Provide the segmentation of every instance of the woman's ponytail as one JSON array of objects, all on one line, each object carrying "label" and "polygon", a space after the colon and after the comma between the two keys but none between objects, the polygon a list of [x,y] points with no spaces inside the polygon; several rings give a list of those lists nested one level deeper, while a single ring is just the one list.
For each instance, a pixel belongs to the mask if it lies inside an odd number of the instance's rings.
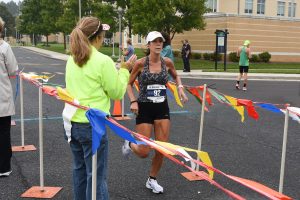
[{"label": "woman's ponytail", "polygon": [[90,56],[91,49],[90,47],[90,43],[87,37],[82,31],[79,27],[75,27],[71,33],[70,38],[70,50],[71,54],[73,57],[76,64],[81,67],[87,62]]}]

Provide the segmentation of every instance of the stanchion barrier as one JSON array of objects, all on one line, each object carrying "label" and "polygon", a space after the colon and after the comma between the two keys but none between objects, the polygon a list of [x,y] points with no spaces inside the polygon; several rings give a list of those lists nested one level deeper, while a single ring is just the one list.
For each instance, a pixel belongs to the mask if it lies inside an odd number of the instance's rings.
[{"label": "stanchion barrier", "polygon": [[290,110],[286,109],[285,114],[284,131],[283,136],[282,153],[281,162],[280,175],[279,188],[279,192],[282,193],[283,191],[284,174],[285,170],[285,165],[286,153],[287,137],[288,131],[289,115],[289,111]]},{"label": "stanchion barrier", "polygon": [[[179,151],[169,148],[165,146],[161,146],[154,141],[144,136],[139,134],[132,131],[128,131],[129,130],[111,119],[107,119],[112,123],[128,132],[128,135],[133,134],[137,138],[143,142],[149,145],[156,150],[160,151],[165,156],[178,164],[183,166],[202,178],[207,181],[221,189],[227,194],[233,198],[238,199],[244,199],[244,198],[224,188],[213,180],[208,178],[207,174],[200,173],[199,171],[196,171],[182,162],[173,157],[166,152],[166,150],[184,158],[201,166],[209,170],[211,170],[224,176],[251,189],[258,192],[263,195],[271,199],[276,200],[283,199],[289,200],[293,198],[287,196],[273,190],[263,185],[253,181],[241,178],[226,174],[223,172],[215,168],[197,160],[192,159],[191,157],[188,157]],[[65,101],[65,102],[75,106],[83,109],[87,110],[90,109],[83,106],[77,105],[73,102],[72,102]],[[49,93],[49,95],[57,97],[55,89]],[[94,108],[89,110],[95,110]],[[33,83],[36,84],[38,83]]]},{"label": "stanchion barrier", "polygon": [[43,108],[42,99],[42,93],[43,93],[42,89],[42,85],[40,85],[39,88],[39,149],[40,169],[40,186],[34,186],[29,189],[22,194],[21,197],[28,198],[52,198],[63,188],[61,187],[45,187],[44,184],[44,157],[43,148],[44,150],[43,143],[43,111],[42,106]]},{"label": "stanchion barrier", "polygon": [[92,200],[96,200],[97,189],[96,185],[97,187],[97,150],[94,155],[92,157]]},{"label": "stanchion barrier", "polygon": [[205,173],[199,172],[188,166],[166,152],[171,152],[172,154],[180,156],[185,159],[195,163],[209,170],[211,170],[236,182],[242,184],[242,185],[255,191],[270,199],[275,200],[291,200],[292,198],[282,194],[263,185],[259,183],[249,180],[227,174],[215,168],[197,160],[191,158],[182,153],[177,149],[173,149],[165,145],[161,145],[165,143],[159,143],[144,136],[138,133],[129,130],[116,122],[113,121],[113,119],[107,119],[118,126],[124,128],[122,129],[127,130],[137,138],[150,146],[161,153],[166,157],[178,164],[188,169],[196,175],[214,185],[231,197],[235,199],[244,199],[244,198],[225,188],[215,181],[209,178],[209,176]]},{"label": "stanchion barrier", "polygon": [[21,146],[12,146],[12,151],[15,152],[33,151],[37,150],[35,149],[37,148],[33,145],[25,145],[24,122],[24,111],[23,94],[23,79],[21,75],[19,75],[20,79],[19,77],[20,96],[20,115],[21,121]]},{"label": "stanchion barrier", "polygon": [[[202,142],[203,128],[205,109],[206,98],[206,93],[207,85],[205,84],[204,83],[203,96],[201,111],[201,116],[200,123],[199,134],[198,147],[198,151],[201,151]],[[195,173],[191,172],[183,172],[185,173],[181,173],[184,177],[190,181],[203,180],[203,178],[199,176],[195,175]],[[196,171],[199,171],[199,164],[197,164],[196,167]],[[201,158],[197,157],[197,160],[200,161],[200,159]],[[204,173],[206,172],[201,172]]]}]

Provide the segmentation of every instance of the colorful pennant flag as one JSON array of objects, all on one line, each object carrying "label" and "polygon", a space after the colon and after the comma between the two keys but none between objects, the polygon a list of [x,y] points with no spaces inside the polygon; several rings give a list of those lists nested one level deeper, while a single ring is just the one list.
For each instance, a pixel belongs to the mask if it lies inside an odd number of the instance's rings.
[{"label": "colorful pennant flag", "polygon": [[180,107],[184,107],[183,106],[180,100],[176,85],[172,84],[171,85],[169,81],[167,84],[167,86],[173,94],[176,102]]},{"label": "colorful pennant flag", "polygon": [[74,102],[74,97],[73,97],[66,91],[67,90],[60,87],[57,87],[57,93],[60,99],[64,101],[73,102]]},{"label": "colorful pennant flag", "polygon": [[248,115],[256,120],[258,120],[259,116],[255,109],[253,105],[253,102],[251,100],[243,99],[237,99],[237,106],[246,106],[248,114]]},{"label": "colorful pennant flag", "polygon": [[134,83],[134,85],[137,91],[139,92],[140,90],[138,80],[135,80]]},{"label": "colorful pennant flag", "polygon": [[128,130],[121,127],[115,124],[108,120],[107,119],[108,114],[104,112],[97,109],[90,109],[86,112],[86,116],[90,122],[92,127],[92,153],[94,154],[100,146],[101,140],[103,136],[106,132],[105,125],[107,125],[118,135],[124,139],[125,139],[131,142],[136,143],[136,141],[132,136]]},{"label": "colorful pennant flag", "polygon": [[[194,96],[199,103],[202,104],[203,100],[199,93],[198,89],[196,88],[186,88],[187,91]],[[208,112],[208,108],[207,109],[206,105],[204,109],[206,109],[204,110]]]},{"label": "colorful pennant flag", "polygon": [[212,95],[213,96],[220,102],[223,103],[230,104],[230,102],[222,95],[216,92],[215,90],[208,88],[208,90]]},{"label": "colorful pennant flag", "polygon": [[43,92],[51,96],[56,96],[57,94],[56,88],[49,86],[43,86],[42,89]]},{"label": "colorful pennant flag", "polygon": [[244,122],[244,107],[242,106],[237,106],[237,99],[233,97],[225,95],[225,98],[229,101],[231,106],[240,114],[241,118],[241,122]]},{"label": "colorful pennant flag", "polygon": [[256,105],[262,108],[270,111],[276,113],[281,113],[280,109],[275,106],[275,105],[267,103],[256,103]]},{"label": "colorful pennant flag", "polygon": [[[170,143],[158,141],[155,141],[156,143],[160,145],[174,150],[183,149],[187,151],[194,152],[195,152],[200,160],[207,165],[212,167],[212,163],[210,158],[207,152],[197,150],[181,146],[172,144]],[[210,178],[213,179],[214,172],[212,170],[208,170]],[[175,155],[174,153],[170,152],[169,154],[171,155]]]}]

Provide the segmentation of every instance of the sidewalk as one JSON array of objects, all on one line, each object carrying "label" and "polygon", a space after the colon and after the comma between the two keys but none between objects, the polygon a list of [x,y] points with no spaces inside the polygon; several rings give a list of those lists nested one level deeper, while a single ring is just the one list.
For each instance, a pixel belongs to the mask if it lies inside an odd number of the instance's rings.
[{"label": "sidewalk", "polygon": [[[177,72],[180,76],[181,78],[206,79],[219,79],[232,80],[236,80],[238,74],[236,73],[222,72],[202,72],[202,70],[193,70],[190,72],[184,72],[181,70],[177,70]],[[251,73],[250,71],[248,79],[251,80],[255,80],[286,81],[295,81],[300,82],[300,74],[274,74],[268,73],[270,74],[262,73]],[[51,51],[29,46],[20,46],[20,48],[23,48],[28,50],[33,51],[44,56],[55,59],[67,61],[67,60],[69,56],[64,54]]]}]

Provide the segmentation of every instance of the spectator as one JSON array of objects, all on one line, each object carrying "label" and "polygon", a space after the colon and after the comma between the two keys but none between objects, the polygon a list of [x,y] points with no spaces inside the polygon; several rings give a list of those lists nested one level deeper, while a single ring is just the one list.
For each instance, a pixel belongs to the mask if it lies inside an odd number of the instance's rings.
[{"label": "spectator", "polygon": [[174,64],[174,57],[171,45],[171,40],[169,34],[163,32],[162,35],[165,39],[165,41],[163,43],[163,50],[161,51],[161,55],[162,57],[166,57],[170,58],[173,62]]},{"label": "spectator", "polygon": [[191,55],[191,47],[187,39],[186,39],[183,41],[182,54],[184,64],[184,68],[183,72],[190,72],[190,60],[189,62]]},{"label": "spectator", "polygon": [[134,56],[134,47],[132,45],[132,41],[131,39],[127,39],[127,41],[126,41],[128,46],[127,47],[127,48],[124,52],[124,49],[122,49],[123,54],[125,57],[126,62],[128,59],[129,61],[129,59],[133,54]]},{"label": "spectator", "polygon": [[[123,98],[129,78],[129,73],[128,71],[136,60],[135,54],[123,65],[118,72],[113,61],[110,57],[103,54],[98,51],[103,42],[105,31],[109,30],[109,26],[100,22],[100,20],[94,17],[84,17],[79,21],[77,25],[73,30],[70,36],[70,49],[71,55],[68,60],[66,66],[66,90],[79,101],[81,105],[99,109],[109,114],[111,99],[119,99]],[[74,196],[74,200],[91,200],[92,184],[92,127],[85,115],[86,111],[78,109],[71,120],[71,135],[66,135],[70,143],[70,147],[73,154],[73,174]],[[107,185],[107,168],[108,146],[108,139],[106,133],[101,140],[101,146],[97,151],[97,200],[107,200],[109,197]]]},{"label": "spectator", "polygon": [[0,77],[0,135],[0,177],[6,177],[10,175],[12,171],[11,166],[11,158],[12,154],[11,143],[10,131],[11,127],[11,116],[15,114],[15,110],[13,96],[13,92],[9,76],[16,75],[18,70],[18,65],[16,59],[12,50],[9,44],[2,39],[1,33],[3,30],[5,24],[1,17],[0,18]]}]

